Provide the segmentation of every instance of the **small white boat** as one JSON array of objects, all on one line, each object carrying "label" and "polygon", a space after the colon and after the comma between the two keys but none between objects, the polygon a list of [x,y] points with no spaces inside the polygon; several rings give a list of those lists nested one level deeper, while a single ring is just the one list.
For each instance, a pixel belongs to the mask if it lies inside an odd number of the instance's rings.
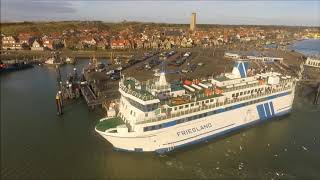
[{"label": "small white boat", "polygon": [[73,58],[67,57],[65,61],[67,64],[74,64],[75,63],[75,59]]},{"label": "small white boat", "polygon": [[64,64],[65,63],[59,62],[58,62],[53,58],[48,58],[44,63],[44,65],[51,66],[59,66]]}]

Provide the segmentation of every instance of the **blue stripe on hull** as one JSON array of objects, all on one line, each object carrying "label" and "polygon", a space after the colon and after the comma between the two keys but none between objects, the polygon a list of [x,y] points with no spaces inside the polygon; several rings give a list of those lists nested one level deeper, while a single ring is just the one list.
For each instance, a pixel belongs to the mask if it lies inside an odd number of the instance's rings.
[{"label": "blue stripe on hull", "polygon": [[258,105],[257,108],[258,113],[259,117],[259,119],[263,119],[262,120],[266,118],[264,109],[262,104],[260,105]]},{"label": "blue stripe on hull", "polygon": [[272,115],[275,115],[274,106],[273,107],[273,102],[271,100],[270,104],[270,108],[271,108]]},{"label": "blue stripe on hull", "polygon": [[266,114],[267,114],[267,118],[272,116],[270,112],[269,105],[269,103],[265,103],[264,105]]},{"label": "blue stripe on hull", "polygon": [[[157,149],[156,152],[160,154],[166,153],[177,149],[180,148],[191,145],[200,143],[201,142],[206,141],[213,138],[226,134],[233,131],[239,130],[246,127],[249,127],[256,124],[264,122],[265,121],[258,121],[261,120],[272,119],[271,117],[269,118],[265,118],[261,119],[261,118],[249,123],[239,126],[232,128],[216,134],[210,135],[206,137],[198,139],[194,141],[190,142],[180,145],[172,147],[166,148]],[[278,117],[287,114],[291,112],[291,109],[284,111],[277,114],[274,115]],[[263,105],[260,106],[263,108]],[[265,117],[265,115],[262,116]]]}]

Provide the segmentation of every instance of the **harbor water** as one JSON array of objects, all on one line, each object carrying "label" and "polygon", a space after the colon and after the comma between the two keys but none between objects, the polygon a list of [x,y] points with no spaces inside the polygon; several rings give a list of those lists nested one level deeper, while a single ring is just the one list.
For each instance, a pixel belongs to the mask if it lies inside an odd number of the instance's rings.
[{"label": "harbor water", "polygon": [[[286,116],[235,132],[206,142],[181,149],[169,154],[161,155],[153,153],[139,153],[117,152],[112,149],[112,145],[100,137],[94,130],[95,123],[106,114],[101,109],[89,110],[83,98],[69,103],[63,109],[64,114],[60,118],[56,114],[55,96],[56,92],[56,70],[46,67],[35,66],[34,68],[12,73],[1,75],[1,179],[83,179],[134,178],[207,179],[215,178],[270,179],[286,178],[315,179],[320,179],[320,106],[312,105],[312,97],[301,97],[297,92],[292,113]],[[72,64],[61,67],[61,72],[65,75],[73,69]],[[79,72],[89,60],[79,60],[76,66]]]}]

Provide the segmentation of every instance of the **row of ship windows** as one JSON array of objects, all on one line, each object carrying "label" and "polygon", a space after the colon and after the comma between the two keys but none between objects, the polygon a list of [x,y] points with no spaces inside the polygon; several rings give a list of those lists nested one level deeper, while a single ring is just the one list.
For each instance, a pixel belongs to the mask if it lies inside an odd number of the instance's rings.
[{"label": "row of ship windows", "polygon": [[[175,112],[177,110],[179,109],[180,110],[184,108],[195,107],[193,106],[203,104],[205,103],[214,102],[214,99],[210,99],[206,100],[200,101],[194,103],[178,106],[173,108]],[[169,112],[170,110],[171,112],[172,108],[168,108]]]},{"label": "row of ship windows", "polygon": [[252,93],[251,94],[254,92],[263,92],[261,91],[265,88],[257,88],[259,89],[255,89],[244,91],[237,93],[232,94],[232,97],[238,97],[240,94],[240,96],[248,94]]},{"label": "row of ship windows", "polygon": [[240,86],[234,87],[224,89],[223,88],[224,92],[228,92],[241,89],[244,89],[252,87],[257,86],[260,84],[258,83],[251,83],[253,84],[249,84]]},{"label": "row of ship windows", "polygon": [[309,61],[308,64],[310,65],[319,66],[320,68],[320,63]]},{"label": "row of ship windows", "polygon": [[[131,105],[144,112],[149,112],[154,110],[158,108],[158,104],[156,102],[155,104],[143,105],[131,99],[127,98],[126,98],[127,100]],[[127,105],[125,105],[125,104],[123,101],[121,102],[124,107],[124,104],[126,109],[127,109]]]},{"label": "row of ship windows", "polygon": [[208,112],[192,116],[184,118],[169,122],[161,124],[150,126],[144,127],[144,131],[148,131],[157,130],[163,128],[169,127],[174,125],[198,119],[220,113],[226,111],[228,111],[242,107],[268,100],[268,99],[283,96],[281,95],[275,95],[275,96],[264,98],[254,100],[244,103],[232,106],[225,108],[223,108]]}]

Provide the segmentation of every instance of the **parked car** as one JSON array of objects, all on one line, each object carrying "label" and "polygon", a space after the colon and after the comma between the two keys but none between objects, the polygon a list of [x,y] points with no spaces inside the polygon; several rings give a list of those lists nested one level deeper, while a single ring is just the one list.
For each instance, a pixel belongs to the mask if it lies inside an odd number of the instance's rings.
[{"label": "parked car", "polygon": [[201,62],[197,64],[199,65],[197,66],[203,66],[205,64]]},{"label": "parked car", "polygon": [[191,72],[194,72],[197,66],[196,64],[192,64],[191,66],[190,64],[190,68]]}]

